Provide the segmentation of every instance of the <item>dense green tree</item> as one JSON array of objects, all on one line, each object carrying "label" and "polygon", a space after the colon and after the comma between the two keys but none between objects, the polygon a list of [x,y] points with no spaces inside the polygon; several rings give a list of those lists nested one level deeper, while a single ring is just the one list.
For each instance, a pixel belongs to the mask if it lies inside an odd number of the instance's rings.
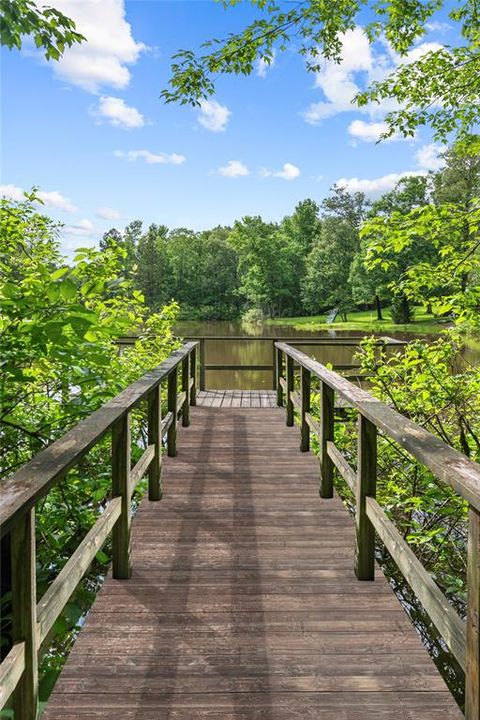
[{"label": "dense green tree", "polygon": [[136,260],[136,283],[143,293],[147,304],[152,310],[158,309],[171,298],[172,289],[171,268],[167,247],[168,228],[163,225],[151,224],[146,232],[136,240],[135,256]]},{"label": "dense green tree", "polygon": [[338,217],[326,217],[323,221],[320,237],[307,258],[307,269],[303,287],[303,301],[307,312],[318,313],[330,307],[336,308],[345,320],[346,314],[353,304],[351,288],[349,281],[349,269],[358,250],[358,234],[355,228],[348,222]]},{"label": "dense green tree", "polygon": [[350,224],[354,228],[358,230],[366,216],[370,203],[363,192],[350,193],[343,187],[334,184],[331,190],[331,194],[322,201],[322,208],[326,216],[331,216],[339,218]]},{"label": "dense green tree", "polygon": [[229,236],[229,243],[236,252],[238,259],[239,291],[245,310],[257,309],[266,317],[272,317],[282,314],[288,305],[289,290],[285,288],[283,278],[288,274],[288,265],[286,261],[288,254],[285,250],[285,245],[276,225],[272,223],[266,223],[259,217],[244,217],[241,221],[235,222],[233,229]]}]

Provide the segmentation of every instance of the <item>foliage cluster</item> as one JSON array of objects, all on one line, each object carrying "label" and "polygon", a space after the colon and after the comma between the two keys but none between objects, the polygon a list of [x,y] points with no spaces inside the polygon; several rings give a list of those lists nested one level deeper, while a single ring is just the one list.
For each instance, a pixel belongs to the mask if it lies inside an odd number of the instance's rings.
[{"label": "foliage cluster", "polygon": [[480,257],[478,235],[480,220],[480,142],[478,136],[469,136],[444,152],[445,168],[425,176],[406,176],[393,189],[371,203],[362,192],[350,193],[337,186],[320,206],[312,200],[300,202],[293,213],[278,223],[266,222],[260,217],[247,217],[235,222],[232,228],[220,227],[198,233],[182,228],[169,231],[165,226],[152,225],[143,233],[140,220],[130,223],[122,234],[114,228],[105,234],[101,246],[107,251],[112,242],[124,248],[124,270],[142,292],[152,311],[174,297],[181,304],[183,317],[197,319],[226,319],[240,316],[269,318],[321,313],[332,308],[346,320],[348,311],[358,306],[377,308],[378,319],[382,319],[382,307],[390,304],[393,321],[404,324],[412,320],[414,304],[421,303],[437,316],[450,315],[469,323],[480,323]]},{"label": "foliage cluster", "polygon": [[[36,209],[33,195],[19,203],[2,200],[0,204],[0,333],[2,340],[2,361],[0,387],[0,467],[2,476],[7,476],[76,423],[166,357],[178,345],[171,331],[179,308],[173,303],[162,308],[155,314],[150,314],[140,291],[121,273],[126,251],[112,244],[104,250],[80,249],[72,262],[67,263],[60,254],[57,239],[59,227]],[[37,573],[39,598],[73,552],[96,518],[111,493],[110,450],[106,439],[93,449],[68,476],[54,487],[37,507]],[[56,622],[57,644],[67,642],[66,630],[75,625],[81,604],[90,596],[87,583],[67,606],[65,614]],[[138,326],[143,328],[141,338],[120,356],[114,339]],[[143,416],[140,412],[134,416],[133,433],[136,439],[133,454],[140,453],[144,438]],[[44,683],[56,675],[59,654],[46,653]],[[8,623],[8,593],[2,597],[2,617]],[[107,559],[100,553],[99,561]]]}]

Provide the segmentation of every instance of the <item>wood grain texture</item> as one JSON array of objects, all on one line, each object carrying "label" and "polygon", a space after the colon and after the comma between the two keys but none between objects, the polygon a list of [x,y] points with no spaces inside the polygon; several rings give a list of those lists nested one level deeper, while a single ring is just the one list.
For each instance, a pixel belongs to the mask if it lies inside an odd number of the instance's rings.
[{"label": "wood grain texture", "polygon": [[[160,505],[143,501],[132,524],[133,576],[128,582],[107,577],[49,701],[43,720],[234,720],[459,720],[462,716],[380,570],[373,582],[359,583],[353,573],[355,526],[337,495],[327,501],[318,497],[318,465],[313,455],[299,452],[297,430],[285,426],[283,411],[278,408],[225,406],[223,394],[220,407],[200,405],[191,409],[191,428],[179,430],[177,457],[163,459],[163,499]],[[228,399],[242,402],[240,390]]]}]

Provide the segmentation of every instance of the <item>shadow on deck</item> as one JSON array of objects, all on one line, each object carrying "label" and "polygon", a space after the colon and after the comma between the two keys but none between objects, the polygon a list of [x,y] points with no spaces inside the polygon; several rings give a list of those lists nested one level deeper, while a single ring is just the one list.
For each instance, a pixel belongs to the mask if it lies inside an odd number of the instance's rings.
[{"label": "shadow on deck", "polygon": [[358,582],[353,571],[354,524],[338,497],[320,500],[318,493],[318,460],[311,454],[298,452],[298,435],[285,426],[283,412],[269,407],[216,407],[198,400],[199,407],[191,408],[192,426],[179,431],[178,457],[163,460],[163,500],[159,504],[144,499],[132,525],[133,574],[131,580],[106,579],[50,699],[44,720],[63,720],[103,718],[129,720],[310,720],[453,720],[463,717],[380,570],[374,581]]}]

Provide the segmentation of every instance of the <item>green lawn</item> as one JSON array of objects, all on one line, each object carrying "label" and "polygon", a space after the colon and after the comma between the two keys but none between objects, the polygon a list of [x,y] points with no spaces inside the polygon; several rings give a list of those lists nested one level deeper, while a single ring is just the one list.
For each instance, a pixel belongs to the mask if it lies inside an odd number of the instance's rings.
[{"label": "green lawn", "polygon": [[365,332],[363,331],[384,332],[404,332],[416,334],[434,333],[439,332],[449,326],[444,322],[439,322],[421,309],[417,307],[414,322],[407,324],[395,324],[392,320],[389,309],[382,309],[383,320],[378,322],[375,310],[355,311],[348,313],[346,323],[337,318],[334,323],[326,324],[326,314],[314,316],[279,318],[266,321],[272,325],[290,325],[299,330],[319,330],[332,329]]}]

